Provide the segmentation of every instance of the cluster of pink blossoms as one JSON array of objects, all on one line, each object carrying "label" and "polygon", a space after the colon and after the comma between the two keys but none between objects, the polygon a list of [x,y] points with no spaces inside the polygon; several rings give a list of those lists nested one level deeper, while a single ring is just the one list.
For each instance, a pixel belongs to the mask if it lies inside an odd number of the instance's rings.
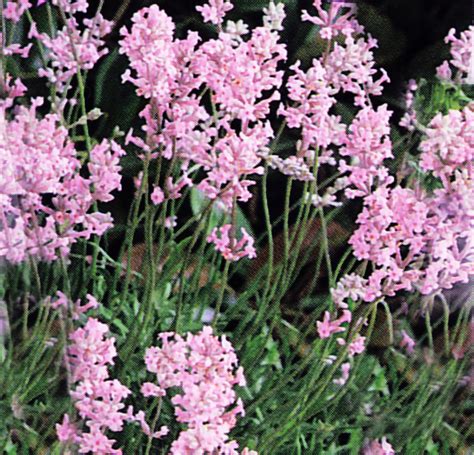
[{"label": "cluster of pink blossoms", "polygon": [[427,130],[427,137],[420,145],[422,152],[420,160],[421,167],[439,177],[443,186],[430,194],[418,189],[380,187],[365,198],[363,211],[358,218],[359,227],[349,241],[357,258],[370,260],[375,267],[366,284],[364,300],[371,301],[383,295],[394,295],[396,291],[417,289],[424,294],[432,294],[443,289],[448,289],[458,282],[466,283],[474,272],[474,239],[473,235],[474,215],[472,198],[473,186],[474,115],[471,104],[460,111],[451,111],[445,116],[439,115],[433,119]]},{"label": "cluster of pink blossoms", "polygon": [[[318,153],[318,164],[335,164],[334,148],[340,148],[340,155],[350,157],[352,161],[350,165],[341,159],[338,169],[344,173],[350,173],[345,185],[355,186],[356,190],[348,189],[346,194],[351,197],[368,194],[376,180],[384,181],[389,179],[387,171],[380,166],[384,159],[392,157],[388,123],[391,113],[384,105],[375,111],[371,106],[370,97],[382,94],[383,84],[389,80],[383,69],[378,77],[372,50],[377,45],[376,40],[369,36],[366,41],[362,35],[363,29],[354,17],[355,7],[352,3],[332,2],[327,11],[322,8],[320,0],[315,0],[314,5],[318,14],[312,17],[304,10],[302,18],[317,25],[320,37],[327,42],[327,48],[321,58],[314,59],[310,68],[306,71],[301,70],[299,61],[292,68],[293,72],[288,81],[288,97],[293,103],[289,106],[281,105],[278,111],[285,119],[289,128],[301,128],[301,139],[297,148],[297,158],[304,161],[307,168],[306,172],[300,172],[295,178],[311,175],[310,167],[315,163],[315,149]],[[354,95],[354,104],[361,109],[348,129],[341,121],[341,117],[331,112],[336,104],[336,95],[342,92]],[[329,194],[324,197],[315,196],[315,200],[324,205],[336,205],[334,194]],[[338,41],[333,39],[340,36]]]},{"label": "cluster of pink blossoms", "polygon": [[[151,159],[161,154],[166,159],[179,160],[182,176],[172,177],[164,188],[153,187],[153,203],[162,203],[165,199],[175,197],[170,189],[177,185],[186,186],[196,185],[209,199],[216,201],[229,212],[234,203],[247,201],[252,197],[249,188],[255,182],[248,177],[263,173],[260,152],[266,148],[274,133],[266,119],[272,102],[279,99],[278,89],[282,82],[283,72],[278,69],[278,63],[286,59],[286,47],[279,42],[278,29],[282,10],[269,9],[263,26],[254,29],[247,41],[241,37],[249,32],[236,33],[220,31],[218,38],[200,44],[198,33],[190,32],[184,40],[174,39],[174,23],[157,5],[138,11],[133,17],[131,30],[122,29],[121,52],[128,56],[131,68],[123,76],[123,80],[133,83],[137,88],[137,94],[148,99],[149,103],[141,114],[144,119],[145,139],[130,134],[126,137]],[[217,0],[198,8],[206,19],[220,26],[226,13],[232,5],[228,2]],[[188,176],[188,170],[200,171],[198,182]],[[205,106],[210,98],[214,112],[208,112]]]},{"label": "cluster of pink blossoms", "polygon": [[0,108],[0,165],[2,169],[0,176],[0,256],[13,263],[21,262],[29,255],[48,262],[67,255],[72,245],[80,238],[88,238],[94,234],[101,235],[113,224],[110,215],[91,210],[96,202],[106,202],[112,198],[111,193],[120,188],[120,174],[119,157],[125,153],[114,141],[104,142],[95,146],[91,152],[88,165],[89,177],[81,176],[81,166],[74,144],[69,140],[67,129],[60,125],[59,115],[49,114],[42,119],[38,119],[37,108],[43,103],[42,99],[34,99],[30,108],[20,107],[11,114],[4,109]]},{"label": "cluster of pink blossoms", "polygon": [[[40,77],[47,77],[55,87],[57,91],[62,93],[69,88],[70,80],[79,70],[91,70],[99,59],[109,52],[105,47],[103,38],[111,31],[112,22],[107,20],[99,13],[92,18],[84,18],[81,23],[85,31],[80,31],[80,25],[74,15],[75,13],[86,13],[89,5],[87,0],[54,0],[50,3],[56,6],[63,12],[66,23],[62,29],[58,31],[54,38],[45,33],[38,33],[36,23],[32,23],[27,38],[35,38],[47,51],[46,56],[50,63],[50,68],[40,68],[38,72]],[[5,18],[13,22],[18,22],[26,11],[34,6],[29,0],[20,0],[18,1],[8,1],[4,11]],[[7,47],[5,55],[18,54],[26,58],[33,43],[22,49],[18,44],[12,44]],[[41,6],[47,0],[39,0],[35,6]]]},{"label": "cluster of pink blossoms", "polygon": [[53,302],[49,297],[48,301],[53,309],[65,308],[70,310],[72,315],[72,320],[78,320],[82,314],[87,312],[92,309],[96,309],[99,307],[99,303],[93,295],[88,294],[86,295],[87,303],[81,303],[81,300],[79,299],[75,302],[71,302],[63,292],[57,290],[56,298]]},{"label": "cluster of pink blossoms", "polygon": [[[352,321],[352,312],[346,309],[342,309],[342,315],[338,318],[331,321],[331,316],[329,311],[325,311],[324,316],[322,321],[317,321],[317,329],[319,337],[322,339],[328,338],[334,334],[343,332],[347,329],[341,325]],[[366,337],[358,335],[347,345],[347,352],[350,359],[357,355],[365,351],[365,343]],[[349,378],[351,366],[351,362],[346,362],[341,365],[341,372],[342,374],[340,378],[333,380],[334,383],[341,386],[345,384]],[[341,337],[335,339],[340,346],[345,346],[347,343],[345,339]]]},{"label": "cluster of pink blossoms", "polygon": [[350,156],[354,162],[349,165],[344,160],[340,161],[339,171],[343,173],[349,172],[348,183],[356,189],[348,188],[346,192],[347,197],[361,197],[369,195],[376,185],[386,185],[392,182],[393,178],[389,176],[388,169],[383,166],[383,161],[388,158],[393,158],[391,141],[389,137],[390,133],[389,119],[392,114],[385,104],[376,110],[370,107],[365,107],[359,111],[350,126],[346,141],[339,153],[343,156]]},{"label": "cluster of pink blossoms", "polygon": [[395,455],[395,452],[391,444],[388,442],[385,436],[380,440],[376,440],[368,441],[365,445],[363,449],[363,455]]},{"label": "cluster of pink blossoms", "polygon": [[[474,59],[473,55],[474,41],[474,26],[471,25],[468,29],[460,33],[459,39],[455,35],[456,31],[453,27],[449,32],[444,41],[451,44],[451,50],[450,48],[451,58],[449,61],[445,61],[437,69],[438,77],[443,80],[458,82],[474,83]],[[456,72],[453,76],[453,68]]]},{"label": "cluster of pink blossoms", "polygon": [[445,188],[449,188],[451,179],[454,175],[456,170],[465,170],[470,181],[474,176],[474,104],[473,102],[460,111],[454,110],[450,110],[447,115],[437,114],[431,121],[426,132],[426,137],[420,145],[422,152],[420,161],[420,165],[423,170],[433,172],[433,175],[440,178]]},{"label": "cluster of pink blossoms", "polygon": [[[151,438],[160,438],[168,434],[168,428],[163,426],[157,432],[152,432],[147,422],[143,411],[134,414],[133,407],[129,406],[126,411],[124,401],[132,392],[117,380],[109,377],[108,366],[114,364],[114,359],[117,355],[114,338],[105,338],[109,330],[106,325],[93,318],[88,318],[85,326],[74,331],[69,337],[73,344],[69,347],[67,361],[71,369],[71,382],[77,384],[75,389],[69,392],[75,402],[75,406],[87,430],[83,428],[79,430],[76,424],[71,423],[69,415],[65,414],[62,423],[56,425],[58,440],[64,444],[77,446],[79,453],[91,453],[101,455],[122,454],[122,450],[113,448],[116,441],[106,435],[107,431],[119,432],[123,430],[123,425],[127,422],[137,422],[145,434]],[[79,305],[79,300],[75,305],[74,312],[81,314],[98,305],[94,297],[87,295],[88,303],[84,305]],[[68,299],[62,293],[58,292],[58,299],[52,304],[56,308],[62,305],[69,305]],[[143,390],[145,394],[150,389],[145,386]],[[154,390],[147,395],[154,394]]]},{"label": "cluster of pink blossoms", "polygon": [[240,240],[232,239],[230,233],[232,227],[229,223],[219,228],[214,228],[210,235],[208,236],[207,241],[214,243],[216,250],[220,252],[224,258],[229,261],[237,261],[244,257],[251,259],[256,257],[256,252],[254,246],[254,240],[246,231],[242,226],[241,231],[242,237]]},{"label": "cluster of pink blossoms", "polygon": [[113,365],[116,354],[114,338],[105,338],[109,328],[95,319],[89,318],[84,328],[79,328],[70,335],[70,339],[73,343],[69,348],[69,362],[72,368],[72,382],[77,384],[76,388],[70,392],[80,417],[84,420],[88,431],[79,431],[66,413],[62,423],[57,425],[57,432],[59,440],[65,444],[76,444],[79,448],[79,453],[110,454],[122,454],[121,450],[112,447],[116,441],[107,437],[105,433],[109,430],[116,432],[121,431],[125,422],[131,419],[130,412],[124,412],[125,405],[123,401],[132,392],[117,380],[109,379],[108,366]]},{"label": "cluster of pink blossoms", "polygon": [[[238,399],[234,390],[235,385],[246,386],[242,368],[237,366],[238,360],[231,345],[224,336],[220,340],[212,334],[212,329],[207,326],[198,335],[188,334],[185,339],[174,333],[163,333],[159,335],[163,347],[152,347],[146,350],[145,361],[148,371],[156,374],[158,386],[146,382],[141,389],[144,394],[161,397],[165,394],[166,389],[177,387],[181,390],[171,400],[175,407],[176,418],[179,422],[187,425],[187,429],[181,432],[176,440],[172,444],[170,453],[178,455],[190,453],[198,455],[207,453],[238,454],[238,443],[229,440],[228,434],[236,424],[237,415],[244,415],[242,400]],[[256,452],[244,449],[243,454],[256,455]]]},{"label": "cluster of pink blossoms", "polygon": [[[70,79],[80,70],[91,70],[100,58],[108,53],[108,49],[104,47],[104,37],[111,32],[112,22],[105,19],[100,13],[92,18],[83,19],[84,32],[80,30],[78,22],[74,16],[67,18],[66,23],[62,30],[58,31],[55,37],[51,37],[47,34],[38,32],[34,23],[28,37],[38,39],[47,50],[50,63],[50,68],[41,68],[38,73],[40,77],[47,77],[59,92],[67,90]],[[74,9],[74,4],[69,2],[59,2],[60,7],[68,5],[71,12],[87,10],[87,1],[84,7]]]}]

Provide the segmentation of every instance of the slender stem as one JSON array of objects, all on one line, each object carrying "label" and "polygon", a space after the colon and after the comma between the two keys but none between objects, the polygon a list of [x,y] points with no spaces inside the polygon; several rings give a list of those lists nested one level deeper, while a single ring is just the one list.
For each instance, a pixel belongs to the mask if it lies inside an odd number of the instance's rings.
[{"label": "slender stem", "polygon": [[427,331],[429,347],[432,354],[433,352],[433,345],[434,347],[433,341],[433,337],[431,321],[430,310],[431,309],[427,308],[425,314],[425,323]]},{"label": "slender stem", "polygon": [[391,312],[389,307],[385,300],[384,301],[383,299],[382,304],[384,308],[387,320],[387,323],[389,335],[389,345],[393,345],[394,341],[393,320]]},{"label": "slender stem", "polygon": [[153,439],[152,435],[154,432],[159,418],[161,413],[162,405],[162,398],[160,397],[159,396],[158,401],[157,410],[151,426],[151,433],[148,438],[147,447],[146,445],[145,455],[149,455],[152,445]]},{"label": "slender stem", "polygon": [[289,243],[289,212],[291,196],[291,192],[293,179],[289,178],[287,182],[285,197],[284,210],[283,230],[284,244],[284,251],[283,262],[286,269],[288,261],[290,244]]},{"label": "slender stem", "polygon": [[221,309],[227,284],[228,277],[230,265],[230,261],[226,260],[220,288],[219,297],[216,305],[215,312],[213,320],[212,325],[214,332],[216,331],[217,323]]},{"label": "slender stem", "polygon": [[262,199],[265,221],[266,230],[267,234],[268,256],[268,262],[267,264],[268,268],[263,296],[263,300],[266,301],[266,298],[270,289],[271,281],[273,273],[274,251],[273,237],[271,221],[268,202],[267,182],[268,170],[268,165],[269,164],[265,163],[265,171],[262,178]]}]

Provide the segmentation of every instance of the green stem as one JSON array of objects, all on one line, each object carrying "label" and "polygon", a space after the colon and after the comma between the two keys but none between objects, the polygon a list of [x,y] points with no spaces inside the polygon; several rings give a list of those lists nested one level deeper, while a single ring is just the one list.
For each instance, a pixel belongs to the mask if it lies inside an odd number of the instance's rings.
[{"label": "green stem", "polygon": [[228,277],[230,265],[230,261],[226,260],[223,274],[222,278],[220,291],[218,300],[216,305],[215,312],[212,324],[212,326],[215,333],[217,327],[217,323],[221,309],[227,284]]}]

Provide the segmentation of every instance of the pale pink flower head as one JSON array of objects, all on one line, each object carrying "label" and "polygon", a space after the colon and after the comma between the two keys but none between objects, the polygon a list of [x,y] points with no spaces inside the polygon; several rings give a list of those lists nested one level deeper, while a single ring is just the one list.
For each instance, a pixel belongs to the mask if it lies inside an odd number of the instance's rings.
[{"label": "pale pink flower head", "polygon": [[[322,38],[326,40],[330,40],[333,39],[340,34],[348,35],[352,33],[358,33],[362,31],[362,28],[354,18],[355,8],[355,2],[331,1],[328,12],[322,6],[322,0],[314,0],[313,4],[317,11],[317,16],[310,16],[307,11],[303,9],[302,16],[302,20],[311,22],[320,27],[319,33]],[[343,13],[341,12],[345,9],[347,10]]]},{"label": "pale pink flower head", "polygon": [[59,441],[63,443],[76,443],[79,439],[78,431],[75,425],[70,423],[70,419],[68,414],[64,414],[63,420],[61,424],[56,424],[56,431]]},{"label": "pale pink flower head", "polygon": [[[88,4],[88,0],[51,0],[51,3],[56,6],[57,6],[63,10],[68,13],[75,13],[79,12],[83,13],[87,12]],[[46,3],[47,0],[39,0],[38,5],[39,7],[42,3]]]},{"label": "pale pink flower head", "polygon": [[455,71],[454,80],[460,82],[474,83],[474,26],[471,25],[467,30],[461,32],[457,38],[456,31],[453,27],[445,38],[445,43],[450,43],[450,49],[451,57],[449,61],[444,61],[437,69],[437,74],[440,79],[449,80],[453,80],[453,70]]},{"label": "pale pink flower head", "polygon": [[387,105],[382,105],[376,110],[370,107],[365,107],[359,111],[351,124],[345,145],[340,150],[340,155],[351,157],[352,161],[350,165],[341,160],[339,167],[340,172],[349,172],[348,181],[351,187],[346,190],[346,195],[351,198],[368,195],[376,185],[385,185],[391,183],[392,179],[383,165],[384,159],[393,158],[389,122],[392,112],[387,109]]},{"label": "pale pink flower head", "polygon": [[120,173],[121,169],[120,162],[120,158],[127,153],[114,141],[108,141],[104,140],[95,146],[90,152],[88,167],[90,174],[89,182],[94,185],[93,199],[102,202],[110,202],[113,198],[112,193],[116,190],[121,190],[121,177]]},{"label": "pale pink flower head", "polygon": [[[105,433],[109,430],[115,432],[122,431],[125,421],[137,421],[139,416],[134,416],[131,407],[124,413],[125,404],[123,402],[132,392],[117,380],[109,378],[108,366],[114,363],[113,359],[116,355],[113,338],[106,338],[108,326],[93,318],[89,318],[83,328],[76,329],[70,336],[72,343],[69,347],[67,360],[72,370],[72,382],[77,383],[74,389],[69,391],[78,414],[85,424],[81,432],[76,432],[70,423],[67,415],[63,418],[63,423],[57,426],[58,437],[61,442],[75,444],[79,453],[116,454],[121,454],[122,450],[113,448],[115,440],[109,438]],[[96,301],[92,296],[88,296],[89,301],[88,305],[95,305]]]},{"label": "pale pink flower head", "polygon": [[94,318],[89,318],[84,327],[76,330],[70,335],[70,339],[73,343],[68,349],[69,359],[72,366],[74,382],[86,380],[102,380],[108,377],[107,366],[114,364],[113,360],[117,353],[115,347],[115,338],[104,338],[108,331],[108,326],[100,322]]},{"label": "pale pink flower head", "polygon": [[155,397],[160,397],[165,395],[166,394],[165,390],[152,383],[148,382],[142,384],[141,389],[141,393],[146,397],[154,396]]},{"label": "pale pink flower head", "polygon": [[[111,201],[110,192],[120,187],[120,167],[117,159],[124,153],[113,141],[109,149],[101,143],[93,149],[88,165],[89,179],[82,176],[82,166],[73,142],[69,139],[67,129],[61,125],[59,114],[50,114],[38,119],[37,110],[43,103],[42,98],[32,99],[30,108],[18,107],[8,119],[4,118],[0,130],[0,145],[2,152],[0,159],[2,170],[0,177],[0,226],[0,257],[6,257],[9,262],[18,263],[31,256],[43,261],[51,261],[67,256],[72,245],[80,238],[88,238],[94,234],[100,235],[113,224],[109,214],[92,212],[94,201]],[[21,87],[17,84],[7,91],[7,108],[14,97],[21,93]],[[51,201],[50,205],[45,203],[45,194]],[[11,83],[7,77],[7,86]],[[0,115],[5,116],[3,109]]]},{"label": "pale pink flower head", "polygon": [[51,62],[49,68],[41,68],[37,74],[41,77],[47,77],[51,83],[55,85],[56,89],[60,91],[64,90],[67,85],[67,81],[80,70],[91,70],[100,59],[100,58],[108,53],[105,43],[103,38],[112,30],[112,22],[107,20],[99,13],[96,17],[83,19],[83,25],[86,30],[81,31],[78,22],[74,16],[69,17],[65,26],[57,32],[54,39],[45,33],[39,33],[34,29],[30,30],[30,34],[35,36],[48,50],[48,55]]},{"label": "pale pink flower head", "polygon": [[210,235],[208,236],[207,241],[214,244],[217,251],[219,251],[226,260],[231,261],[237,261],[245,257],[251,259],[256,257],[256,251],[254,247],[254,240],[242,226],[241,231],[242,236],[240,240],[232,239],[230,233],[232,227],[229,223],[219,228],[214,228]]},{"label": "pale pink flower head", "polygon": [[380,440],[374,440],[367,443],[364,447],[363,451],[363,455],[395,455],[395,451],[391,445],[387,440],[385,436]]},{"label": "pale pink flower head", "polygon": [[173,35],[175,26],[171,18],[155,4],[149,7],[140,9],[132,18],[132,27],[129,32],[124,26],[120,31],[122,38],[120,42],[120,53],[127,55],[130,61],[131,70],[127,70],[122,77],[123,82],[128,81],[137,86],[137,95],[153,99],[159,107],[160,112],[170,100],[171,94],[178,71],[173,41]]},{"label": "pale pink flower head", "polygon": [[426,131],[426,137],[419,146],[422,151],[420,165],[424,171],[432,171],[435,176],[440,178],[445,186],[452,177],[457,169],[465,169],[469,177],[473,179],[474,173],[474,106],[472,103],[460,110],[451,110],[445,115],[439,113],[431,120]]},{"label": "pale pink flower head", "polygon": [[400,340],[400,344],[399,344],[401,348],[405,348],[408,354],[413,354],[416,343],[408,334],[405,330],[401,330],[402,339]]},{"label": "pale pink flower head", "polygon": [[349,379],[350,374],[351,364],[348,362],[341,364],[341,377],[333,380],[333,383],[342,386],[346,384],[348,379]]},{"label": "pale pink flower head", "polygon": [[355,274],[350,274],[342,277],[338,282],[336,288],[331,290],[332,297],[335,304],[339,309],[347,309],[348,307],[346,300],[351,299],[354,303],[362,300],[365,294],[365,288],[367,285],[367,281],[359,275]]},{"label": "pale pink flower head", "polygon": [[279,3],[275,4],[272,0],[267,7],[263,8],[264,16],[264,26],[270,28],[271,30],[282,31],[284,26],[282,24],[286,16],[284,8],[285,7],[284,3]]},{"label": "pale pink flower head", "polygon": [[220,338],[213,335],[211,327],[207,326],[200,333],[194,334],[188,333],[185,338],[170,332],[159,334],[163,346],[148,348],[145,355],[147,370],[156,374],[158,386],[153,387],[148,382],[143,385],[142,392],[155,396],[157,390],[172,388],[177,388],[178,392],[170,399],[174,406],[177,420],[187,425],[187,429],[181,432],[172,445],[170,453],[178,455],[189,453],[234,453],[238,446],[235,441],[229,441],[228,434],[236,424],[238,415],[244,415],[243,405],[233,389],[235,385],[245,386],[242,369],[238,367],[238,360],[232,346],[224,336]]},{"label": "pale pink flower head", "polygon": [[33,6],[29,0],[8,0],[3,10],[4,17],[9,20],[15,23],[19,22],[24,12]]},{"label": "pale pink flower head", "polygon": [[81,437],[80,442],[79,453],[91,453],[99,455],[103,455],[114,454],[121,455],[122,451],[119,449],[114,449],[113,446],[116,441],[112,439],[110,439],[97,428],[92,426],[90,433],[83,433]]},{"label": "pale pink flower head", "polygon": [[342,312],[342,316],[335,320],[331,321],[331,316],[329,311],[325,311],[324,316],[322,321],[317,321],[317,329],[319,337],[323,339],[330,337],[332,334],[337,333],[344,332],[346,329],[340,325],[346,322],[350,322],[352,318],[352,313],[348,310],[344,309]]},{"label": "pale pink flower head", "polygon": [[200,12],[205,22],[211,22],[212,24],[220,26],[223,22],[225,16],[227,12],[233,9],[233,6],[231,2],[226,0],[210,0],[202,6],[197,6],[196,9],[199,13]]},{"label": "pale pink flower head", "polygon": [[349,344],[348,349],[348,353],[350,357],[352,357],[363,352],[364,352],[366,346],[365,345],[366,337],[361,336],[357,335],[355,339]]},{"label": "pale pink flower head", "polygon": [[163,202],[165,198],[163,190],[158,186],[155,186],[150,196],[151,199],[154,205],[158,205],[162,203]]}]

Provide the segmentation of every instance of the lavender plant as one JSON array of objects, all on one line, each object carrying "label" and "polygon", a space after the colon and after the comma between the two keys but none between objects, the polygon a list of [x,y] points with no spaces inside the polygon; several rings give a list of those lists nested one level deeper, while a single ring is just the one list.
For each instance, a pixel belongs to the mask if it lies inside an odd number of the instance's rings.
[{"label": "lavender plant", "polygon": [[[298,19],[310,26],[321,53],[310,62],[290,61],[284,36],[287,2],[264,2],[260,25],[252,28],[242,20],[229,20],[235,5],[227,0],[211,0],[196,8],[209,35],[181,28],[157,3],[139,9],[114,40],[115,22],[102,17],[103,0],[94,12],[87,0],[1,0],[0,107],[0,448],[4,453],[183,454],[411,454],[466,453],[473,436],[468,407],[472,404],[472,298],[470,287],[474,273],[474,103],[470,86],[474,27],[445,37],[451,53],[431,82],[410,80],[403,101],[404,115],[398,120],[382,95],[389,78],[373,57],[377,42],[358,21],[354,3],[313,1],[311,11],[298,11]],[[91,76],[104,84],[103,67],[119,68],[119,60],[127,66],[120,74],[122,85],[134,93],[138,111],[126,132],[90,101]],[[272,211],[271,177],[285,180],[280,214]],[[114,200],[125,195],[130,207],[125,219],[113,219]],[[31,93],[25,67],[44,82],[42,96]],[[246,215],[250,204],[264,225],[260,236]]]}]

